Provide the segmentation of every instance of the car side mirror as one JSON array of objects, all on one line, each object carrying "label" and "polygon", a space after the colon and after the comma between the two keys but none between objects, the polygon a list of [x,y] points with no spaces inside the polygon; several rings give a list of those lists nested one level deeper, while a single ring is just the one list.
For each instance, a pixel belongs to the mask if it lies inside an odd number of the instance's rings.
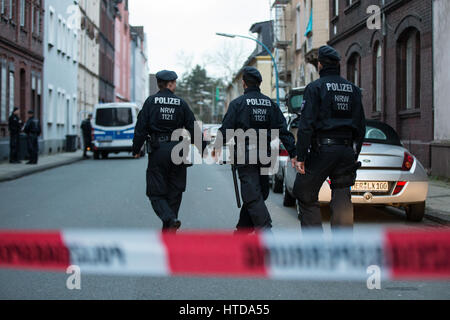
[{"label": "car side mirror", "polygon": [[288,103],[288,108],[290,113],[300,115],[302,109],[304,94],[304,89],[293,89],[289,94],[287,99]]}]

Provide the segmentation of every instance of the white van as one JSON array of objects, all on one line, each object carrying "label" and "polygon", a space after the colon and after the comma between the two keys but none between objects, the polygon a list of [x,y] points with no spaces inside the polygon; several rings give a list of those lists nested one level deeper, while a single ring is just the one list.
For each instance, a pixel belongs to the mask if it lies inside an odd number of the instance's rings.
[{"label": "white van", "polygon": [[130,103],[109,103],[96,105],[93,116],[93,143],[92,141],[94,155],[94,159],[99,159],[101,155],[102,159],[106,159],[110,153],[115,153],[126,152],[131,153],[132,149],[135,127],[140,109],[136,104]]}]

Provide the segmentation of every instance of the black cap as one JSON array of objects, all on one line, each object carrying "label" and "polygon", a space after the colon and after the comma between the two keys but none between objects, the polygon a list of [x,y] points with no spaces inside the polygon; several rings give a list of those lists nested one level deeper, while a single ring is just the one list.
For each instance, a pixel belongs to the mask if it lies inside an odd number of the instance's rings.
[{"label": "black cap", "polygon": [[164,70],[159,72],[156,75],[157,80],[164,81],[174,81],[178,79],[178,77],[176,73],[172,71]]},{"label": "black cap", "polygon": [[17,111],[18,110],[20,109],[18,107],[14,107],[13,112]]},{"label": "black cap", "polygon": [[340,55],[333,47],[329,46],[326,45],[319,48],[319,52],[318,59],[319,61],[323,61],[323,59],[331,60],[332,61],[339,62],[341,61],[341,57]]},{"label": "black cap", "polygon": [[30,115],[34,115],[34,111],[33,110],[29,110],[28,113]]},{"label": "black cap", "polygon": [[244,78],[246,77],[250,77],[254,79],[258,82],[261,83],[263,80],[261,73],[255,68],[253,67],[245,67],[243,70],[243,74]]}]

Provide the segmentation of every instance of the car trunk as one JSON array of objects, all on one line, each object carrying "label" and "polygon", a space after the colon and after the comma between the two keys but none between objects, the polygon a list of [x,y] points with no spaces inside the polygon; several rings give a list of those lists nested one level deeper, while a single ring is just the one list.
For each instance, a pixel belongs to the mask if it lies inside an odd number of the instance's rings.
[{"label": "car trunk", "polygon": [[359,159],[362,163],[362,169],[382,169],[401,170],[403,164],[405,152],[406,150],[401,146],[396,146],[392,145],[371,143],[368,143],[363,146]]}]

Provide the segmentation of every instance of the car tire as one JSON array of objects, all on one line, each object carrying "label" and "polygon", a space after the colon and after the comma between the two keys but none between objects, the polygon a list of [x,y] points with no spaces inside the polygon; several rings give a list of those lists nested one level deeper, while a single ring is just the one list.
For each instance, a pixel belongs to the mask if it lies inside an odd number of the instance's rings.
[{"label": "car tire", "polygon": [[279,194],[283,193],[283,191],[284,185],[283,180],[278,179],[275,174],[273,177],[272,184],[272,186],[273,192]]},{"label": "car tire", "polygon": [[425,202],[421,202],[423,203],[412,204],[408,205],[405,207],[406,215],[408,221],[417,222],[421,222],[423,219],[425,215]]},{"label": "car tire", "polygon": [[143,149],[140,153],[140,157],[145,157],[145,152]]},{"label": "car tire", "polygon": [[109,155],[109,153],[107,152],[102,152],[101,157],[102,155],[102,159],[107,159]]},{"label": "car tire", "polygon": [[100,159],[100,155],[99,152],[95,151],[93,157],[94,155],[94,160],[99,160]]},{"label": "car tire", "polygon": [[287,189],[285,182],[283,182],[283,205],[286,207],[294,207],[296,204],[296,199],[290,195]]}]

